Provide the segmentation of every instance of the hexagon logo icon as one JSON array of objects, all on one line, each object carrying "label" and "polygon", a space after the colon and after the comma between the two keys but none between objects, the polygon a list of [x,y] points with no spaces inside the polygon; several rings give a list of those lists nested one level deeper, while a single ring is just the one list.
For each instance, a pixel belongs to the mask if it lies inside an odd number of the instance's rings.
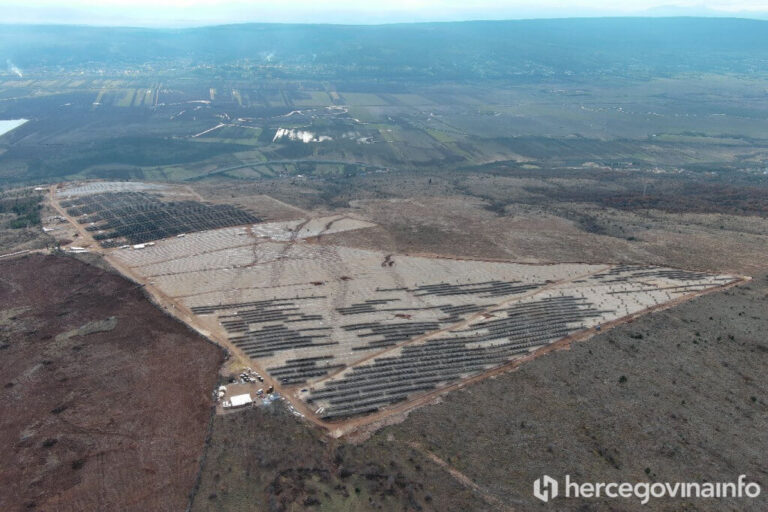
[{"label": "hexagon logo icon", "polygon": [[535,481],[533,491],[534,496],[545,503],[558,496],[558,481],[548,475],[544,475]]}]

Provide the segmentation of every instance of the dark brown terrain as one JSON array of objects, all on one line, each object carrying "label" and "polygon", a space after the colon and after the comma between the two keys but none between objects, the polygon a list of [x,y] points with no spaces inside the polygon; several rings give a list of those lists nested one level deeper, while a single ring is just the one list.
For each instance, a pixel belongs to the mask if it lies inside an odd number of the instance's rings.
[{"label": "dark brown terrain", "polygon": [[78,511],[184,511],[195,481],[211,412],[211,393],[224,355],[221,350],[153,306],[134,284],[118,276],[68,257],[32,255],[0,262],[0,373],[4,377],[0,391],[0,443],[4,448],[4,463],[0,471],[0,510]]}]

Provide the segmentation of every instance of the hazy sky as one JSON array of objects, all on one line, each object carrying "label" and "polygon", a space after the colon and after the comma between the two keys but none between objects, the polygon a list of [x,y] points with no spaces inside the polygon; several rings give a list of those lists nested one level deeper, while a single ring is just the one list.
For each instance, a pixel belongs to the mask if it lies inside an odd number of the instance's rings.
[{"label": "hazy sky", "polygon": [[73,0],[35,0],[23,2],[19,0],[0,0],[3,15],[0,22],[11,23],[72,23],[124,25],[178,26],[237,22],[383,23],[390,22],[462,20],[467,19],[504,19],[550,17],[629,15],[657,15],[736,16],[768,18],[768,0],[624,0],[620,1],[580,0],[477,0],[388,0],[384,2],[359,0]]}]

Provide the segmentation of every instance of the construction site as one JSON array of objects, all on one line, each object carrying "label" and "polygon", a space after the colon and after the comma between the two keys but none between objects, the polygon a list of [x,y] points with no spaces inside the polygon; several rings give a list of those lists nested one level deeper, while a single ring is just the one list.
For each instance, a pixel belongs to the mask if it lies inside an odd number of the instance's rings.
[{"label": "construction site", "polygon": [[[78,234],[62,246],[102,254],[120,273],[142,285],[160,306],[230,352],[230,364],[259,375],[252,385],[260,390],[285,399],[291,409],[336,437],[431,401],[441,394],[513,368],[526,361],[636,317],[744,281],[743,277],[644,265],[577,263],[540,264],[476,260],[391,253],[320,242],[323,236],[374,228],[376,224],[361,216],[347,214],[312,216],[282,208],[280,216],[227,204],[210,204],[185,187],[144,183],[94,182],[50,188],[50,203]],[[237,404],[249,405],[253,402],[238,395]]]}]

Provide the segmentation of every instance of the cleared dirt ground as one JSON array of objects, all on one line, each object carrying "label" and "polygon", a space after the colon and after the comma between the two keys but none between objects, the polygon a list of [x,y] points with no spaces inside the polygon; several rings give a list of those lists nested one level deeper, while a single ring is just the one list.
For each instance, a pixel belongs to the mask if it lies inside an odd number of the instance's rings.
[{"label": "cleared dirt ground", "polygon": [[92,510],[183,511],[195,481],[211,411],[211,392],[224,356],[221,350],[155,308],[135,285],[118,276],[67,257],[34,255],[0,261],[0,382],[0,443],[4,448],[4,463],[0,472],[0,510],[81,511]]},{"label": "cleared dirt ground", "polygon": [[[764,253],[768,240],[765,185],[750,182],[737,185],[744,197],[730,206],[725,176],[715,183],[707,176],[671,175],[634,172],[610,173],[563,169],[527,171],[517,169],[492,173],[395,173],[361,176],[338,181],[317,179],[272,180],[250,183],[231,192],[240,202],[262,193],[313,211],[313,215],[347,213],[360,216],[378,225],[374,228],[322,236],[321,243],[412,254],[431,253],[469,258],[495,258],[523,262],[631,263],[660,265],[704,271],[756,275],[768,269]],[[205,198],[218,197],[224,184],[194,185]]]}]

